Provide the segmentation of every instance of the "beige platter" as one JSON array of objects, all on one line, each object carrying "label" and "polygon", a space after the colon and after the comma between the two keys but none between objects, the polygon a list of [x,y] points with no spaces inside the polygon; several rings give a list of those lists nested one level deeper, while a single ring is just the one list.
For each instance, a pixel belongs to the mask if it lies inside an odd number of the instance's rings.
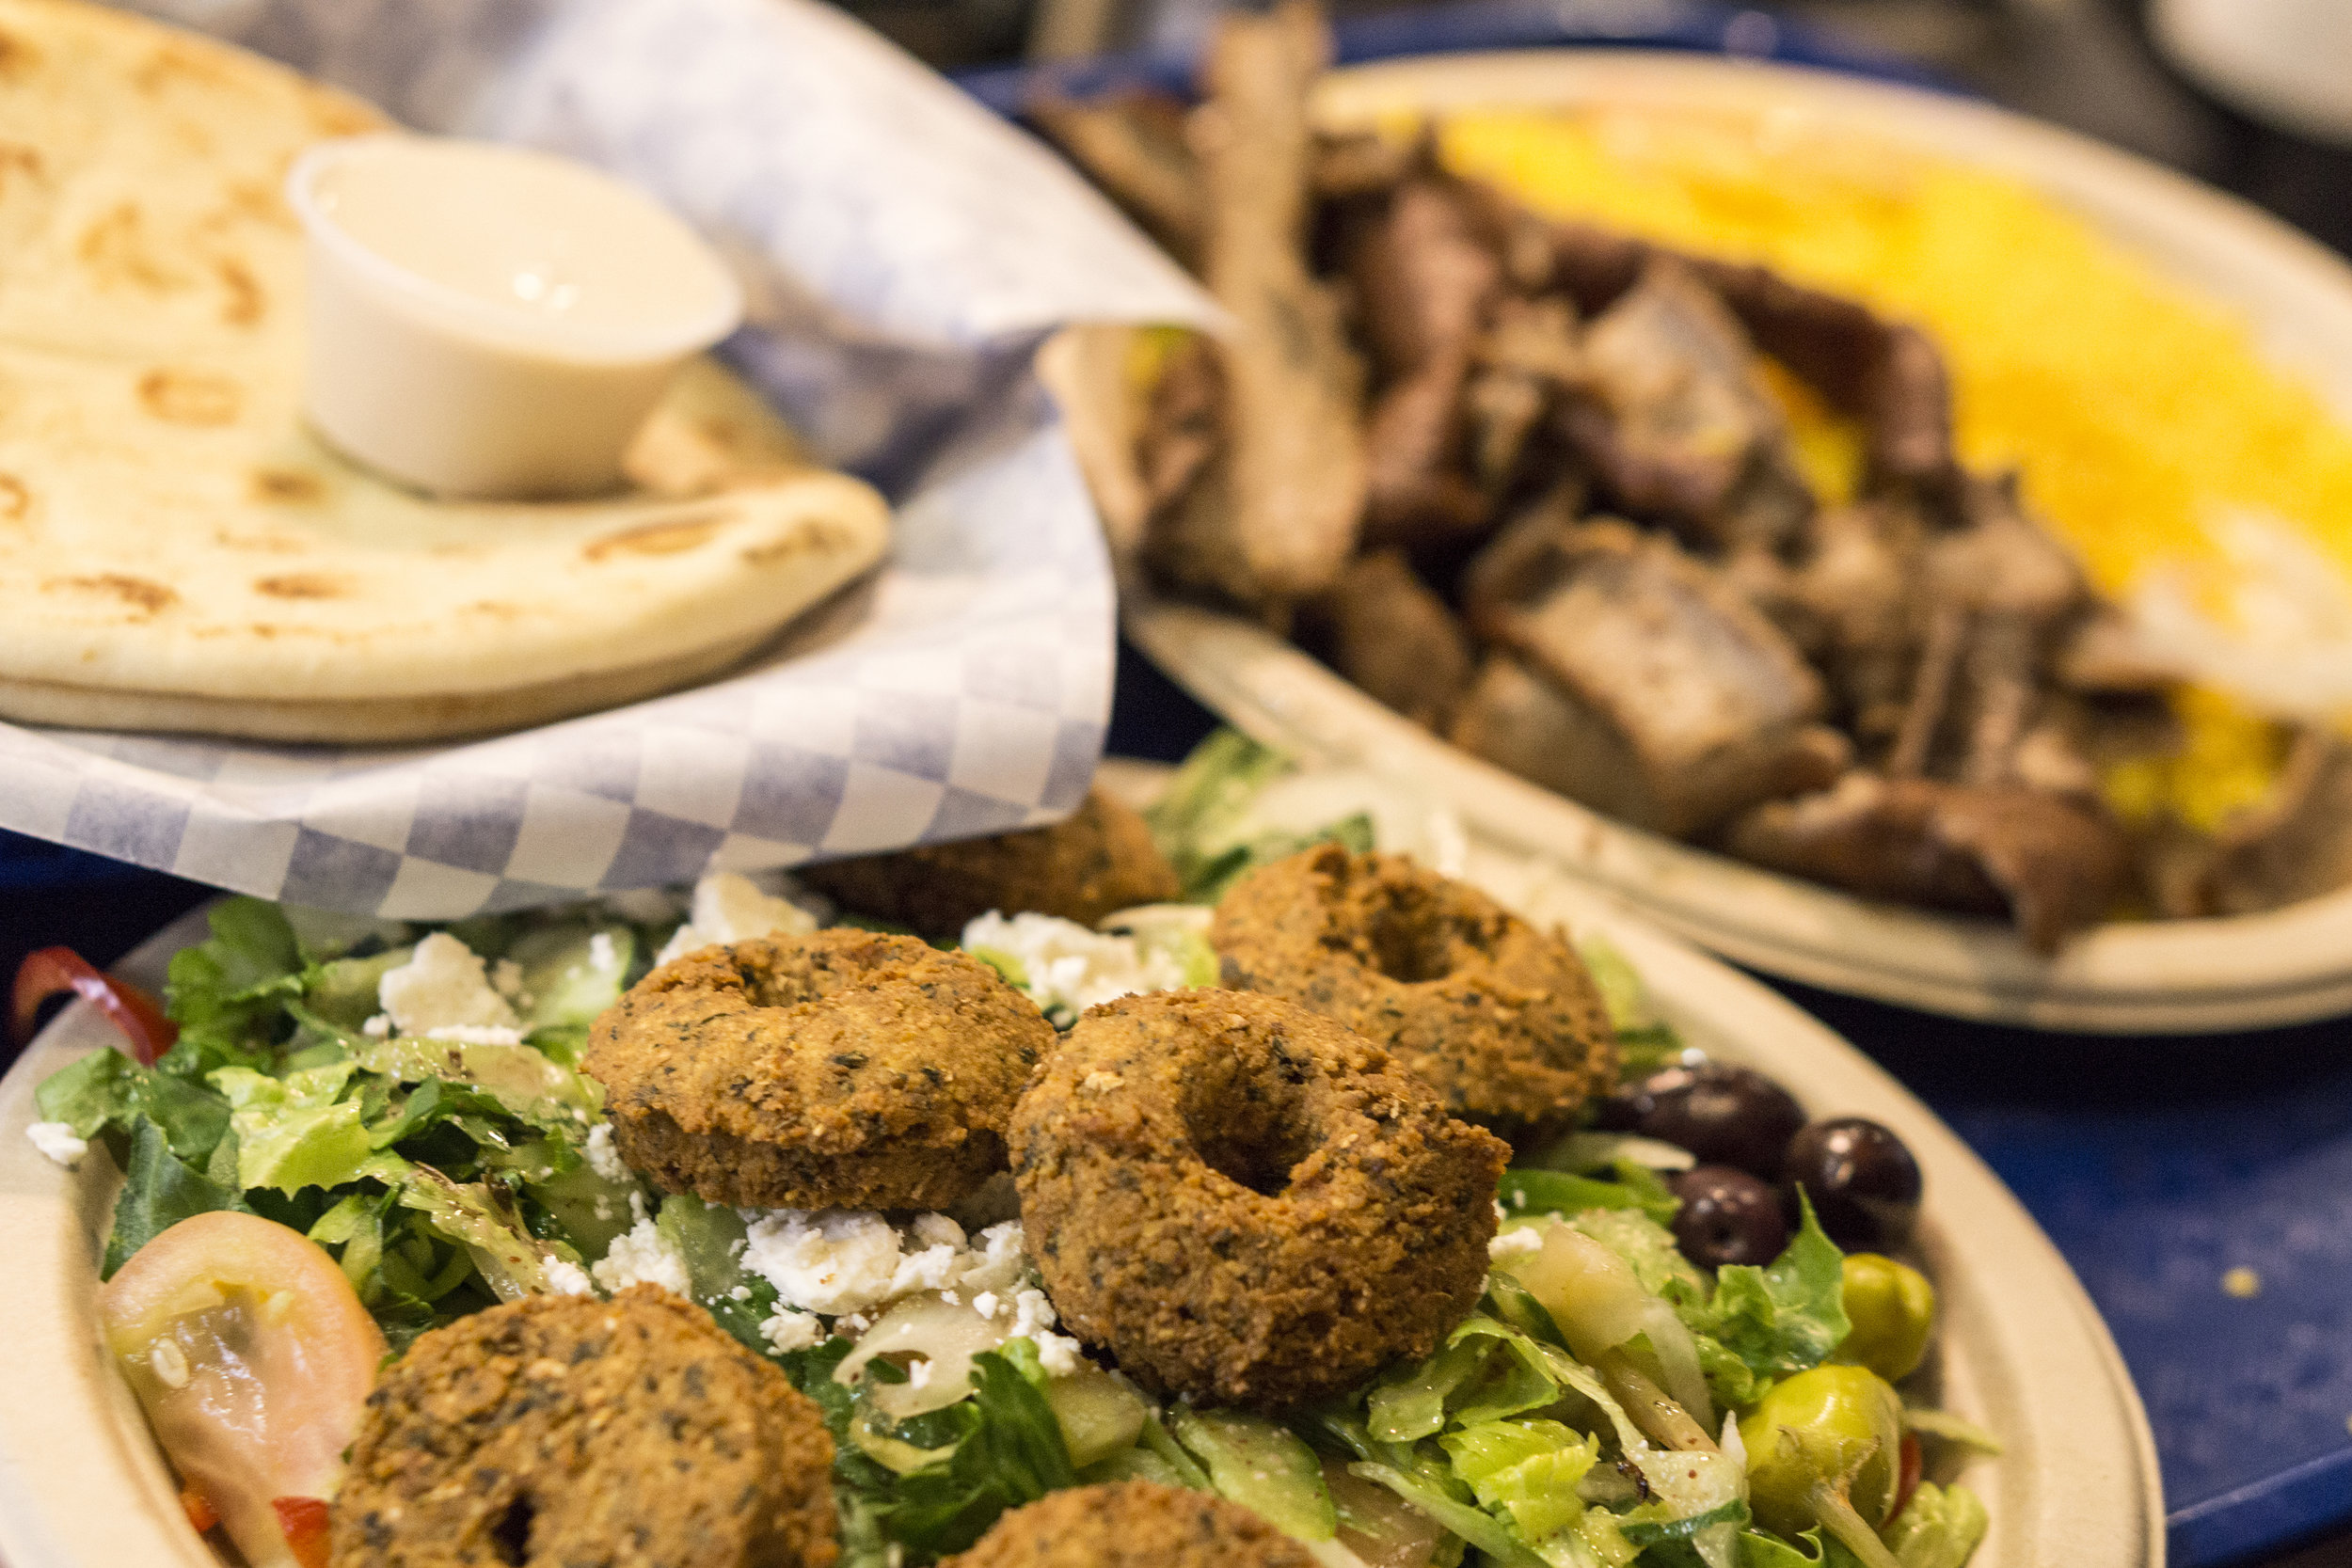
[{"label": "beige platter", "polygon": [[[1967,1465],[1964,1479],[1986,1498],[1993,1527],[1974,1567],[2162,1568],[2163,1510],[2154,1446],[2131,1379],[2103,1323],[2061,1256],[1994,1175],[1940,1121],[1890,1077],[1806,1013],[1597,892],[1521,854],[1472,839],[1463,871],[1534,918],[1605,936],[1646,979],[1661,1015],[1701,1049],[1772,1073],[1814,1108],[1868,1116],[1897,1131],[1925,1171],[1926,1199],[1915,1245],[1940,1290],[1945,1314],[1935,1355],[1941,1402],[1999,1433],[2008,1451]],[[0,1562],[10,1568],[220,1568],[183,1518],[174,1484],[127,1389],[102,1354],[95,1320],[96,1267],[119,1177],[98,1148],[71,1173],[38,1153],[26,1136],[37,1082],[76,1055],[108,1046],[110,1027],[79,1002],[56,1018],[0,1084],[0,1231],[11,1239],[13,1293],[10,1396],[0,1403]],[[123,963],[124,974],[158,986],[170,952],[204,935],[199,914],[161,931]],[[1117,768],[1108,783],[1150,790],[1155,773]]]},{"label": "beige platter", "polygon": [[[2289,1024],[2352,1011],[2352,890],[2258,916],[2107,925],[2077,937],[2055,959],[2038,957],[2000,925],[1855,897],[1622,825],[1459,751],[1371,700],[1322,664],[1248,621],[1160,598],[1130,582],[1121,610],[1129,636],[1167,673],[1234,725],[1312,764],[1361,767],[1451,801],[1477,832],[1560,863],[1670,928],[1739,963],[1816,986],[1959,1017],[2054,1030],[2128,1034],[2201,1033]],[[2275,362],[2310,378],[2352,419],[2352,267],[2246,204],[2093,141],[1970,101],[1799,68],[1638,51],[1565,49],[1403,59],[1338,71],[1326,79],[1315,108],[1325,125],[1359,125],[1396,112],[1600,103],[1770,112],[1864,133],[1989,167],[2029,182],[2177,281],[2245,318]],[[1104,356],[1074,335],[1049,346],[1045,369],[1064,396],[1116,538],[1120,495],[1102,467]]]}]

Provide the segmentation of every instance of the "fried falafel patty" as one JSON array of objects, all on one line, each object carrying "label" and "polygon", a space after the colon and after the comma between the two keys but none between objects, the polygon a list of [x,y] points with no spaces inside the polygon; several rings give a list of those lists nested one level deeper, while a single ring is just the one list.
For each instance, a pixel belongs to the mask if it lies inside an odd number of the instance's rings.
[{"label": "fried falafel patty", "polygon": [[1041,912],[1090,926],[1118,910],[1180,897],[1180,881],[1137,812],[1098,789],[1091,791],[1076,813],[1058,824],[985,838],[803,867],[796,875],[850,911],[904,924],[928,935],[952,935],[983,912]]},{"label": "fried falafel patty", "polygon": [[1484,1131],[1448,1117],[1435,1096],[1361,1036],[1281,999],[1211,990],[1135,995],[1089,1009],[1022,1096],[1008,1133],[1026,1237],[1048,1294],[1069,1331],[1110,1350],[1121,1370],[1155,1387],[1211,1402],[1278,1410],[1351,1388],[1391,1359],[1425,1356],[1471,1307],[1482,1291],[1506,1146]]},{"label": "fried falafel patty", "polygon": [[1402,1066],[1436,1089],[1451,1112],[1516,1138],[1564,1131],[1583,1101],[1614,1083],[1615,1041],[1605,1003],[1570,943],[1520,919],[1476,888],[1421,868],[1406,858],[1324,845],[1245,875],[1219,904],[1209,934],[1228,987],[1286,997],[1392,1050]]},{"label": "fried falafel patty", "polygon": [[946,1561],[942,1568],[1313,1568],[1312,1554],[1250,1510],[1210,1494],[1136,1481],[1066,1489],[1004,1514],[972,1548]]},{"label": "fried falafel patty", "polygon": [[585,1296],[538,1296],[485,1310],[421,1336],[384,1374],[372,1393],[332,1513],[330,1560],[336,1568],[443,1568],[526,1564],[533,1568],[825,1568],[838,1557],[830,1478],[833,1449],[820,1411],[773,1365],[737,1343],[700,1307],[652,1286],[635,1287],[607,1302]]},{"label": "fried falafel patty", "polygon": [[847,928],[701,949],[654,970],[596,1021],[582,1069],[604,1085],[616,1151],[662,1188],[733,1207],[940,1209],[965,1197],[1004,1166],[1003,1129],[1031,1067],[1056,1044],[1056,1032],[1032,1002],[980,961],[908,938]]}]

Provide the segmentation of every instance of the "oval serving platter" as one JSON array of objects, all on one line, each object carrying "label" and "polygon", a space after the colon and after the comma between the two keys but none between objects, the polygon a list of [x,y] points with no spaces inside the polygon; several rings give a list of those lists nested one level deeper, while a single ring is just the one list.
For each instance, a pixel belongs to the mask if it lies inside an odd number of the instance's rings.
[{"label": "oval serving platter", "polygon": [[[1130,638],[1200,701],[1252,736],[1311,762],[1363,767],[1445,797],[1483,833],[1556,860],[1674,930],[1744,965],[1836,990],[1956,1016],[2042,1028],[2108,1033],[2199,1033],[2299,1022],[2352,1011],[2352,889],[2268,913],[2217,919],[2108,924],[2075,937],[2056,958],[2039,957],[1998,923],[1861,898],[1620,824],[1454,748],[1369,698],[1328,668],[1250,622],[1161,597],[1131,580],[1121,610]],[[1621,49],[1557,49],[1396,59],[1333,71],[1318,90],[1316,118],[1327,126],[1362,125],[1399,112],[1613,103],[1794,114],[1991,168],[2032,184],[2179,283],[2247,319],[2274,362],[2312,379],[2341,412],[2352,419],[2352,270],[2329,252],[2242,202],[2104,145],[1967,99],[1792,66]],[[1044,367],[1078,424],[1103,423],[1109,368],[1074,334],[1051,346]],[[1117,540],[1121,480],[1103,458],[1118,433],[1097,427],[1075,432]]]},{"label": "oval serving platter", "polygon": [[[2153,1446],[2137,1397],[2106,1327],[2061,1257],[1989,1169],[1896,1082],[1804,1012],[1601,895],[1508,848],[1472,842],[1464,870],[1533,917],[1606,937],[1645,978],[1661,1016],[1706,1052],[1747,1062],[1784,1080],[1813,1106],[1867,1116],[1896,1130],[1917,1156],[1926,1177],[1926,1199],[1915,1243],[1945,1303],[1937,1362],[1941,1402],[1999,1433],[2006,1454],[1968,1465],[1965,1480],[1986,1498],[1993,1524],[1977,1568],[2063,1561],[2088,1568],[2161,1568],[2164,1551],[2161,1492]],[[109,1044],[109,1026],[78,1001],[48,1026],[0,1085],[0,1221],[16,1257],[11,1397],[0,1402],[0,1560],[9,1568],[217,1567],[218,1560],[184,1520],[173,1481],[131,1396],[102,1353],[95,1318],[96,1267],[119,1177],[99,1149],[70,1173],[37,1152],[26,1136],[37,1082],[71,1058]],[[155,986],[172,951],[204,935],[199,912],[165,928],[123,963],[126,976]],[[1116,768],[1113,786],[1150,782],[1152,771]]]}]

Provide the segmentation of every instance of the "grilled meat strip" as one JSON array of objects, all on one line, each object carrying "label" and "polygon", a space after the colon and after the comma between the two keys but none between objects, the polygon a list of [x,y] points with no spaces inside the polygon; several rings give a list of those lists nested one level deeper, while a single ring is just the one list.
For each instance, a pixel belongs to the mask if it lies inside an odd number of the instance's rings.
[{"label": "grilled meat strip", "polygon": [[[1820,682],[1775,627],[1718,577],[1666,539],[1613,520],[1571,526],[1540,513],[1505,531],[1465,574],[1465,603],[1473,629],[1549,682],[1615,744],[1551,762],[1557,788],[1656,832],[1697,833],[1757,800],[1821,786],[1846,766],[1851,753],[1841,736],[1815,722],[1824,706]],[[1489,710],[1457,733],[1471,735],[1497,717]]]}]

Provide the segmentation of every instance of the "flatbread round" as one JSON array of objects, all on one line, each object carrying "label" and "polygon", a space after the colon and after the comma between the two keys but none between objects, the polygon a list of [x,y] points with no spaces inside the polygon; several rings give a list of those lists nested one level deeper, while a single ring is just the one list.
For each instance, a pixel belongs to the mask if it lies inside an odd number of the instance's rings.
[{"label": "flatbread round", "polygon": [[753,392],[707,359],[683,373],[629,453],[629,492],[589,501],[526,505],[436,501],[376,478],[322,446],[298,417],[304,353],[302,234],[278,194],[294,157],[312,140],[380,127],[376,111],[256,56],[106,9],[49,0],[0,0],[0,715],[45,723],[215,730],[282,739],[409,740],[537,721],[652,693],[720,671],[879,561],[887,546],[887,508],[864,483],[814,467]]}]

